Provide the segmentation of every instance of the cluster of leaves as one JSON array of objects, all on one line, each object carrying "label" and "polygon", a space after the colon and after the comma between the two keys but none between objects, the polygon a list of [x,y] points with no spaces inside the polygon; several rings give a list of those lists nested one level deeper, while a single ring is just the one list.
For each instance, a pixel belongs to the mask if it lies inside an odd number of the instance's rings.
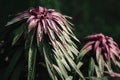
[{"label": "cluster of leaves", "polygon": [[[34,80],[35,78],[35,74],[36,70],[35,69],[37,63],[38,65],[38,62],[36,58],[38,54],[40,57],[37,59],[43,58],[44,61],[40,62],[41,63],[45,65],[52,79],[55,80],[61,79],[64,80],[72,80],[73,78],[72,74],[75,73],[77,74],[79,79],[84,79],[83,75],[82,74],[79,69],[79,67],[83,64],[80,62],[76,63],[75,61],[75,57],[78,56],[79,52],[77,49],[77,47],[73,41],[71,40],[74,39],[78,41],[77,39],[72,32],[70,24],[71,25],[72,25],[65,17],[58,13],[53,11],[51,9],[49,14],[49,10],[46,11],[48,16],[43,16],[47,14],[42,13],[47,9],[43,8],[40,7],[36,9],[31,9],[24,13],[21,13],[15,18],[11,21],[7,23],[7,24],[3,30],[3,37],[1,37],[1,42],[3,39],[4,43],[6,43],[10,40],[8,48],[12,48],[14,47],[18,49],[17,51],[15,50],[13,50],[12,54],[13,56],[11,60],[10,58],[10,62],[8,68],[5,72],[4,77],[3,75],[3,80],[6,80],[12,77],[10,76],[13,74],[14,68],[18,66],[17,62],[20,61],[21,61],[21,57],[28,61],[28,63],[23,66],[27,66],[28,70],[27,75],[28,80]],[[12,35],[11,39],[7,37],[6,39],[6,35]],[[31,18],[32,16],[36,17],[36,14],[39,17],[35,18]],[[40,19],[37,23],[33,21],[37,20]],[[48,20],[48,24],[46,24],[45,20]],[[28,18],[27,22],[26,23],[26,18]],[[11,57],[7,56],[9,60],[9,58]],[[41,25],[40,27],[39,25],[40,23]],[[38,25],[34,25],[35,24],[36,24]],[[38,14],[37,12],[38,10]],[[18,54],[19,52],[19,56]]]}]

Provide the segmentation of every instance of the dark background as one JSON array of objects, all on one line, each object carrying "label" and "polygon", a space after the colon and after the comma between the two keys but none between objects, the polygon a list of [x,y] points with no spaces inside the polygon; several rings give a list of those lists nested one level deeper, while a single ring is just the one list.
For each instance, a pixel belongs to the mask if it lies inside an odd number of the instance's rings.
[{"label": "dark background", "polygon": [[120,38],[119,37],[120,31],[119,33],[120,27],[120,0],[0,0],[0,24],[1,26],[5,24],[8,20],[8,17],[17,13],[25,10],[33,6],[37,7],[39,4],[39,6],[43,6],[49,8],[54,8],[58,11],[59,11],[63,14],[73,17],[73,20],[70,22],[74,23],[75,27],[74,25],[75,30],[74,31],[76,35],[79,39],[81,39],[85,36],[89,34],[96,33],[102,33],[109,36],[111,36],[116,39],[115,40],[119,42]]}]

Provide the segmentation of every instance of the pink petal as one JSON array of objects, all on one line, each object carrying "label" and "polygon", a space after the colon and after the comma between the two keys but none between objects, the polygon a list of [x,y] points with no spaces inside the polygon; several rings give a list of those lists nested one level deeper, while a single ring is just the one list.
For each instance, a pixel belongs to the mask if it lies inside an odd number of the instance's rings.
[{"label": "pink petal", "polygon": [[56,12],[52,12],[51,15],[54,16],[61,17],[62,19],[62,15],[60,13]]},{"label": "pink petal", "polygon": [[88,39],[97,38],[97,35],[95,34],[91,35],[84,37]]},{"label": "pink petal", "polygon": [[38,8],[34,8],[30,10],[30,12],[35,14],[39,14],[39,9]]},{"label": "pink petal", "polygon": [[48,11],[49,11],[52,12],[50,11],[54,12],[56,10],[52,9],[48,9]]},{"label": "pink petal", "polygon": [[62,18],[57,17],[53,16],[53,20],[55,20],[58,24],[63,25],[64,25],[64,23],[62,19]]},{"label": "pink petal", "polygon": [[115,45],[116,46],[118,46],[118,44],[112,40],[110,39],[108,39],[108,42]]},{"label": "pink petal", "polygon": [[56,23],[51,20],[51,22],[52,26],[51,26],[54,31],[58,33],[59,31],[57,30],[59,30],[57,25],[56,24]]},{"label": "pink petal", "polygon": [[104,53],[106,59],[110,58],[109,57],[108,53]]},{"label": "pink petal", "polygon": [[47,25],[45,20],[42,20],[42,23],[43,29],[45,33],[46,34],[48,30],[47,29],[48,26]]},{"label": "pink petal", "polygon": [[28,27],[28,31],[30,31],[34,28],[35,28],[36,25],[37,27],[37,21],[34,19],[30,21]]},{"label": "pink petal", "polygon": [[96,51],[97,47],[99,47],[100,43],[101,42],[97,40],[95,43],[94,48]]},{"label": "pink petal", "polygon": [[102,44],[106,44],[106,39],[104,37],[102,40]]},{"label": "pink petal", "polygon": [[49,27],[55,31],[55,32],[59,33],[60,30],[56,24],[52,24],[52,21],[50,19],[46,19],[46,21]]},{"label": "pink petal", "polygon": [[44,12],[45,10],[45,8],[39,6],[39,9],[40,13]]},{"label": "pink petal", "polygon": [[83,46],[82,50],[83,49],[91,45],[94,45],[92,44],[96,41],[91,41],[87,43]]},{"label": "pink petal", "polygon": [[84,52],[85,50],[85,53],[90,52],[88,51],[92,50],[92,45],[89,46],[81,50]]},{"label": "pink petal", "polygon": [[48,35],[51,41],[55,41],[55,36],[52,30],[48,27]]},{"label": "pink petal", "polygon": [[35,18],[36,17],[32,15],[32,16],[29,17],[27,21],[28,22],[29,22]]},{"label": "pink petal", "polygon": [[110,51],[108,46],[105,42],[103,45],[107,53],[111,52]]},{"label": "pink petal", "polygon": [[115,49],[110,48],[110,50],[115,56],[116,54],[116,57],[120,58],[120,56],[118,52],[119,51],[113,50]]},{"label": "pink petal", "polygon": [[[66,33],[69,33],[68,30],[66,27],[66,25],[61,20],[57,21],[57,22],[56,21],[54,22],[55,24],[58,23],[59,27],[56,27],[59,28],[60,27],[60,28],[62,28]],[[56,23],[55,22],[56,22]]]},{"label": "pink petal", "polygon": [[96,59],[99,60],[101,53],[101,49],[102,48],[98,47],[96,49]]},{"label": "pink petal", "polygon": [[25,12],[19,13],[18,12],[17,16],[22,19],[25,18],[27,18],[31,16],[29,12],[27,11],[23,11]]},{"label": "pink petal", "polygon": [[48,19],[46,19],[46,21],[48,25],[51,29],[53,29],[51,21]]},{"label": "pink petal", "polygon": [[119,50],[119,48],[113,44],[109,44],[110,47],[116,50]]}]

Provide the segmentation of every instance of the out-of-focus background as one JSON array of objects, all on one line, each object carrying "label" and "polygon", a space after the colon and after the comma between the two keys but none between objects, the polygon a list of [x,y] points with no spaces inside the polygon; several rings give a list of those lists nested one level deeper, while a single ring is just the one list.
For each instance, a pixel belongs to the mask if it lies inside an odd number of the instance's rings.
[{"label": "out-of-focus background", "polygon": [[78,38],[81,39],[85,36],[89,34],[96,33],[105,33],[103,34],[108,35],[114,37],[116,41],[120,42],[120,0],[0,0],[0,25],[1,25],[5,24],[8,19],[9,16],[14,15],[14,14],[25,10],[29,8],[30,7],[35,6],[35,7],[39,6],[43,6],[49,8],[54,8],[58,11],[59,11],[63,14],[73,17],[73,20],[70,22],[74,23],[75,33]]}]

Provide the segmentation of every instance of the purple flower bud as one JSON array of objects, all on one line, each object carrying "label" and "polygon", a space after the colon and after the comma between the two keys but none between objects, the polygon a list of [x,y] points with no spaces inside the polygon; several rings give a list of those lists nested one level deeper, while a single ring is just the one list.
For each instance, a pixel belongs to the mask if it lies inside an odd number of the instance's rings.
[{"label": "purple flower bud", "polygon": [[[50,39],[51,37],[52,39],[52,36],[50,32],[51,32],[51,30],[57,34],[62,33],[60,32],[64,31],[68,34],[70,35],[70,33],[72,37],[73,35],[70,28],[72,27],[70,27],[70,23],[71,22],[67,21],[66,16],[64,16],[58,12],[54,11],[56,10],[51,9],[47,9],[42,7],[37,7],[39,8],[32,8],[21,13],[17,14],[17,18],[16,16],[12,21],[8,22],[9,23],[5,26],[10,25],[16,22],[20,21],[24,19],[27,19],[28,28],[28,32],[29,32],[34,29],[37,29],[36,36],[37,36],[37,40],[41,41],[42,39],[43,33],[48,35]],[[68,16],[67,18],[69,18]]]},{"label": "purple flower bud", "polygon": [[[113,38],[106,36],[100,33],[101,34],[93,34],[86,37],[84,38],[88,41],[87,42],[83,47],[81,51],[81,52],[83,51],[85,52],[84,55],[88,52],[92,50],[93,51],[95,52],[95,56],[92,55],[91,58],[92,56],[96,63],[95,64],[97,67],[98,65],[99,70],[104,73],[106,72],[106,70],[102,69],[102,67],[106,67],[107,70],[107,74],[109,74],[111,76],[116,77],[120,77],[120,74],[113,71],[111,66],[111,62],[113,62],[115,65],[116,66],[120,67],[120,61],[119,63],[120,57],[120,50],[117,44],[113,39]],[[115,78],[116,80],[120,78]],[[81,55],[83,54],[82,52]],[[90,47],[91,47],[90,49],[89,47]],[[88,47],[89,49],[88,51]]]},{"label": "purple flower bud", "polygon": [[84,38],[87,39],[88,42],[84,45],[83,49],[85,49],[90,46],[92,46],[92,49],[90,50],[98,51],[103,55],[105,59],[109,59],[110,58],[114,61],[112,62],[116,62],[114,60],[115,56],[119,58],[120,58],[119,52],[120,50],[116,42],[110,37],[104,35],[100,33],[101,34],[96,34],[90,35]]}]

